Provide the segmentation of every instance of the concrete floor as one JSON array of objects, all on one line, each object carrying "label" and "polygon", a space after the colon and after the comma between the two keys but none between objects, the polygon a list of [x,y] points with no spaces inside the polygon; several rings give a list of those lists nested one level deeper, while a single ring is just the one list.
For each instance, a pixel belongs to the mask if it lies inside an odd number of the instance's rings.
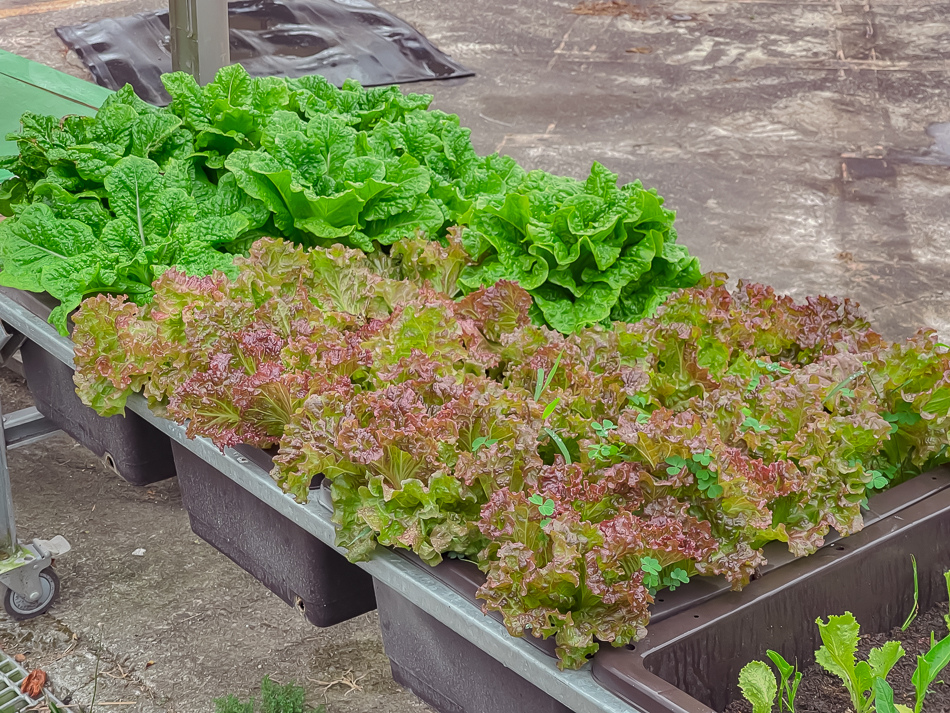
[{"label": "concrete floor", "polygon": [[[679,238],[711,269],[772,284],[797,296],[823,292],[855,297],[885,334],[896,338],[926,324],[950,335],[950,146],[941,152],[932,139],[950,119],[950,3],[924,0],[647,0],[630,14],[614,17],[572,14],[573,0],[381,0],[379,4],[414,24],[438,46],[478,73],[474,79],[416,87],[435,94],[437,107],[460,114],[479,150],[508,152],[529,167],[582,176],[593,160],[659,189],[678,213]],[[247,695],[263,673],[307,684],[313,704],[327,700],[333,713],[398,713],[427,709],[391,681],[373,615],[329,630],[316,630],[190,532],[175,482],[138,490],[115,479],[87,452],[62,437],[15,452],[11,459],[20,525],[30,535],[64,534],[76,549],[60,563],[65,590],[52,615],[23,626],[0,621],[0,645],[49,670],[60,691],[84,706],[90,699],[97,651],[100,659],[100,702],[140,701],[117,710],[210,712],[212,698],[230,692]],[[161,6],[158,1],[0,0],[0,47],[84,77],[82,64],[62,47],[51,28]],[[6,410],[28,398],[22,386],[8,379],[0,388]],[[358,679],[356,690],[326,682]]]}]

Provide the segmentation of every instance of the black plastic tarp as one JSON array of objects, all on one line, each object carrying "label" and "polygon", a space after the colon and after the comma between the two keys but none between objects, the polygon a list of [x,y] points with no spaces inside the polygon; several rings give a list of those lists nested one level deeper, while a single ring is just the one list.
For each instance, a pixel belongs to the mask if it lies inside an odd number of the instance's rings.
[{"label": "black plastic tarp", "polygon": [[[319,73],[338,86],[349,78],[360,81],[366,87],[469,76],[474,74],[446,56],[409,24],[364,0],[241,0],[229,3],[231,61],[241,63],[251,75],[294,77]],[[58,35],[77,54],[91,71],[98,84],[115,90],[130,83],[141,98],[155,104],[167,104],[169,99],[160,81],[160,74],[171,71],[168,11],[157,11],[55,29]]]}]

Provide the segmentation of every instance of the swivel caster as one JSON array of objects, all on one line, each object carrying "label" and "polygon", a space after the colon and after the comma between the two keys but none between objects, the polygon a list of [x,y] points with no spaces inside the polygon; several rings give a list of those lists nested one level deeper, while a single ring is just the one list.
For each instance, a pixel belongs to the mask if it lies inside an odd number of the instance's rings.
[{"label": "swivel caster", "polygon": [[40,595],[35,601],[31,601],[26,597],[8,588],[4,591],[3,606],[5,610],[14,620],[23,621],[37,617],[47,612],[58,595],[60,588],[59,578],[52,567],[48,567],[39,573]]}]

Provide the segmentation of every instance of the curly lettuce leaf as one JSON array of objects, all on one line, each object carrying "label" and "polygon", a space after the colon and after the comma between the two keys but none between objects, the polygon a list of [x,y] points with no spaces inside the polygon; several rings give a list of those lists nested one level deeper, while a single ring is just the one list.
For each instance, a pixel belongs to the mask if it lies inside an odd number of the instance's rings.
[{"label": "curly lettuce leaf", "polygon": [[[158,279],[149,306],[103,295],[87,301],[76,318],[77,382],[82,398],[104,412],[119,412],[129,393],[141,391],[156,408],[221,446],[245,442],[281,446],[273,474],[282,488],[304,502],[315,478],[330,480],[339,542],[354,561],[368,557],[378,545],[411,549],[431,565],[450,555],[474,558],[488,578],[479,593],[487,609],[499,612],[511,634],[555,637],[562,667],[579,667],[604,641],[619,646],[644,636],[654,595],[698,576],[721,575],[741,589],[765,561],[765,544],[782,541],[796,557],[819,549],[831,528],[845,535],[863,527],[862,504],[868,495],[946,460],[950,434],[950,350],[928,331],[897,345],[883,341],[850,302],[822,297],[796,302],[761,285],[742,283],[730,292],[719,274],[671,295],[653,316],[634,324],[584,327],[569,335],[530,323],[531,295],[511,281],[500,281],[455,300],[433,288],[452,290],[464,261],[453,235],[445,245],[413,239],[370,254],[338,245],[306,251],[282,240],[260,240],[232,266],[237,275],[192,276],[171,268]],[[640,238],[650,259],[680,258],[647,227]],[[352,170],[380,178],[379,165],[370,160]],[[576,184],[554,182],[552,190],[578,196]],[[564,195],[543,198],[556,212]],[[610,191],[607,179],[583,190]]]},{"label": "curly lettuce leaf", "polygon": [[536,314],[548,325],[564,333],[572,333],[587,326],[612,320],[633,322],[649,315],[676,289],[693,286],[700,278],[698,263],[684,248],[675,244],[674,214],[662,208],[662,200],[653,192],[643,190],[638,182],[617,188],[617,176],[595,163],[585,183],[534,170],[501,199],[490,200],[473,208],[470,225],[462,235],[465,247],[479,263],[464,272],[460,281],[469,290],[504,279],[516,280],[532,293],[538,308]]}]

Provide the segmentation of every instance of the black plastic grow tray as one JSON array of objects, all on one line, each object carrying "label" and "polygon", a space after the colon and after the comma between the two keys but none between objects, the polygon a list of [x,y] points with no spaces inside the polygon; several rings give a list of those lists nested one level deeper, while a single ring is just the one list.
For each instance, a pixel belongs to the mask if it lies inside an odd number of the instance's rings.
[{"label": "black plastic grow tray", "polygon": [[[453,631],[405,597],[374,579],[377,606],[384,645],[394,680],[442,713],[571,713],[569,709]],[[396,553],[437,579],[477,607],[482,607],[474,594],[486,579],[476,565],[467,561],[448,559],[431,568],[413,553],[396,549]],[[554,661],[556,656],[554,641],[526,638],[529,642]],[[318,502],[329,511],[333,509],[328,480],[320,483]],[[489,616],[501,622],[501,615],[493,611]]]},{"label": "black plastic grow tray", "polygon": [[[604,648],[593,658],[593,675],[601,685],[632,704],[652,713],[710,713],[723,710],[738,694],[738,671],[752,659],[763,659],[767,649],[774,649],[803,668],[812,663],[820,642],[815,619],[851,611],[866,632],[885,632],[901,623],[913,607],[912,554],[919,570],[919,607],[925,611],[947,594],[943,574],[950,566],[950,469],[943,468],[921,475],[872,499],[873,511],[864,530],[848,538],[838,539],[807,558],[795,559],[764,574],[740,592],[726,592],[653,621],[644,639],[626,648]],[[689,585],[673,594],[687,596]]]},{"label": "black plastic grow tray", "polygon": [[443,624],[388,586],[376,580],[375,585],[381,631],[394,680],[441,713],[571,713],[568,708]]},{"label": "black plastic grow tray", "polygon": [[[38,411],[56,426],[106,462],[106,464],[132,485],[143,486],[176,476],[170,439],[133,412],[104,418],[82,402],[76,393],[73,378],[73,369],[32,342],[26,341],[20,349],[24,375]],[[4,294],[45,321],[57,303],[52,297],[9,288],[0,288]]]},{"label": "black plastic grow tray", "polygon": [[[612,692],[649,713],[712,713],[725,707],[737,694],[738,671],[750,660],[763,657],[769,647],[802,664],[810,662],[819,643],[815,618],[851,610],[867,632],[885,631],[902,622],[912,607],[913,588],[910,555],[916,556],[920,579],[920,607],[930,607],[946,590],[942,574],[950,565],[950,468],[942,468],[913,479],[871,499],[864,530],[844,540],[832,532],[821,551],[796,560],[780,542],[767,547],[768,563],[742,592],[733,592],[723,578],[698,578],[675,591],[658,595],[647,637],[635,644],[615,649],[605,643],[590,665],[596,681]],[[377,600],[385,648],[396,680],[442,713],[562,713],[567,708],[456,634],[395,591],[377,582]],[[486,580],[476,566],[465,561],[447,560],[433,569],[408,552],[396,551],[479,607],[474,591]],[[553,657],[553,644],[529,637],[525,640]]]},{"label": "black plastic grow tray", "polygon": [[[315,537],[181,445],[172,443],[183,501],[194,532],[249,573],[284,601],[294,606],[313,624],[320,627],[331,626],[377,608],[372,577]],[[248,446],[236,447],[239,454],[265,471],[273,467],[271,454]]]}]

